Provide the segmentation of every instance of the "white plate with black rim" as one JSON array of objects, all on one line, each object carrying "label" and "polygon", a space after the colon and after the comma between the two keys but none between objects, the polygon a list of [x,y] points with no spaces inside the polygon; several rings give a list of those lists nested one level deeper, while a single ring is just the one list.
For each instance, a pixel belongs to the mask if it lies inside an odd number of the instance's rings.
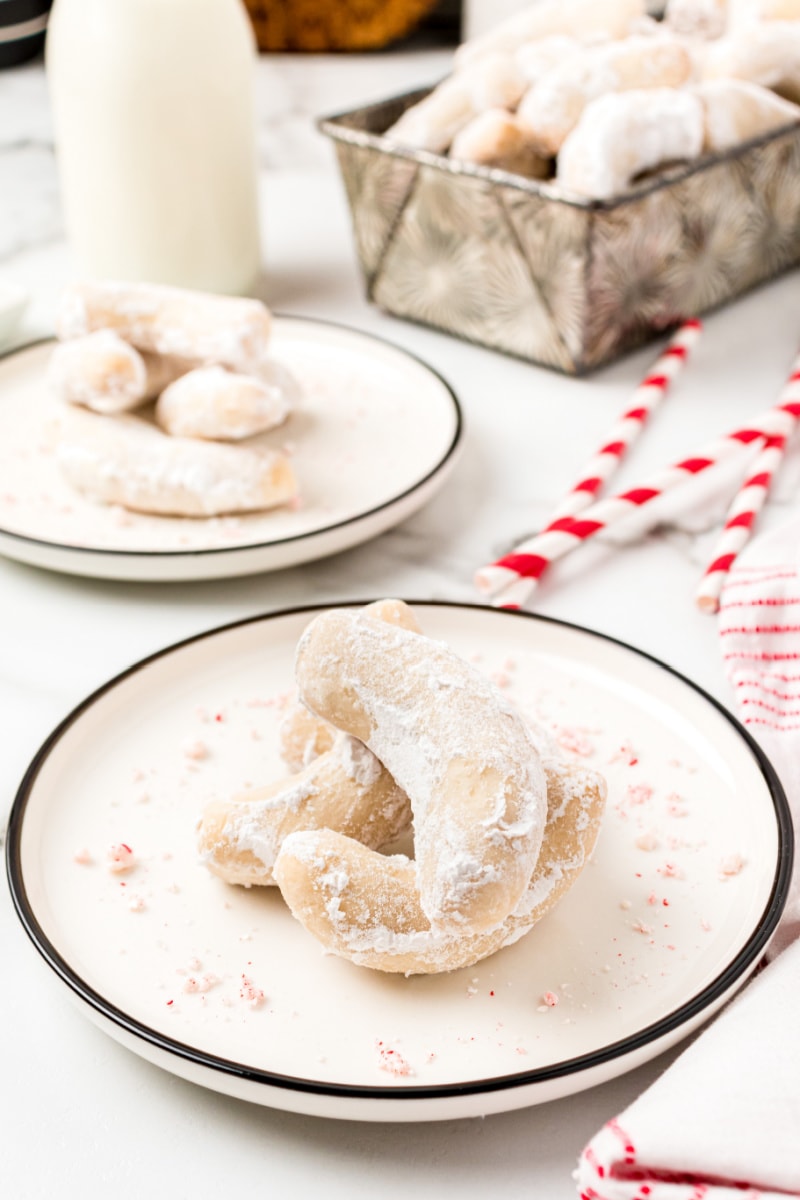
[{"label": "white plate with black rim", "polygon": [[[275,888],[231,888],[206,872],[195,851],[194,824],[207,798],[280,776],[277,730],[298,637],[317,609],[284,611],[231,625],[176,645],[136,665],[91,696],[60,725],[37,754],[18,792],[8,830],[8,870],[15,907],[30,938],[69,992],[104,1030],[144,1058],[200,1085],[268,1106],[328,1117],[383,1121],[433,1120],[502,1112],[570,1094],[632,1069],[681,1039],[716,1011],[746,979],[761,957],[785,903],[792,858],[791,824],[784,795],[768,762],[744,729],[715,700],[651,657],[590,631],[526,614],[453,604],[415,604],[423,628],[492,675],[524,712],[549,728],[563,748],[605,773],[609,786],[607,810],[594,858],[561,904],[518,943],[467,969],[437,976],[386,976],[323,953],[317,941],[293,920]],[[122,876],[107,869],[106,849],[121,842],[131,847],[136,866]]]},{"label": "white plate with black rim", "polygon": [[299,487],[299,503],[260,513],[205,519],[174,518],[133,513],[93,502],[75,491],[62,477],[55,458],[52,426],[58,403],[48,390],[46,375],[53,342],[38,343],[0,358],[0,554],[45,568],[95,577],[145,581],[211,579],[272,571],[334,554],[370,539],[408,518],[435,495],[456,463],[462,440],[463,425],[460,407],[450,387],[433,369],[406,351],[371,335],[315,319],[275,316],[270,350],[294,372],[304,392],[299,406],[282,427],[250,441],[255,445],[283,449],[291,456]]}]

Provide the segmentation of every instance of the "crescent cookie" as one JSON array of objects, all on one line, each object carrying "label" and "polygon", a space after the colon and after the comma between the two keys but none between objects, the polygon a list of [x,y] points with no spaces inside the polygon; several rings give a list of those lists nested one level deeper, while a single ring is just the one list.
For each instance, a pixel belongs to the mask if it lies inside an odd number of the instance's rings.
[{"label": "crescent cookie", "polygon": [[775,91],[790,100],[800,100],[800,21],[765,21],[739,28],[717,41],[710,47],[705,60],[704,78],[735,78],[744,79]]},{"label": "crescent cookie", "polygon": [[100,330],[58,345],[54,349],[49,363],[48,378],[53,391],[64,401],[84,406],[102,414],[113,414],[136,408],[146,401],[147,393],[147,368],[141,354],[111,330]]},{"label": "crescent cookie", "polygon": [[704,149],[711,152],[723,150],[800,120],[800,106],[781,98],[771,91],[744,80],[732,79],[708,80],[694,88],[704,107]]},{"label": "crescent cookie", "polygon": [[49,366],[50,383],[57,395],[66,402],[81,405],[101,414],[109,415],[132,410],[153,399],[169,384],[189,369],[184,360],[151,353],[138,351],[111,330],[102,329],[58,344],[54,349]]},{"label": "crescent cookie", "polygon": [[492,108],[476,117],[455,136],[449,153],[452,159],[501,170],[532,178],[544,179],[550,174],[550,163],[538,152],[529,132],[516,116],[501,109]]},{"label": "crescent cookie", "polygon": [[405,111],[398,121],[385,132],[385,137],[400,144],[437,153],[446,151],[456,134],[478,114],[490,108],[514,109],[528,86],[527,80],[511,53],[490,55],[448,77],[422,100]]},{"label": "crescent cookie", "polygon": [[100,329],[111,329],[137,349],[185,359],[191,367],[213,362],[244,373],[256,370],[265,353],[270,334],[271,320],[268,310],[261,302],[253,299],[214,295],[156,284],[95,281],[74,284],[63,291],[57,319],[57,335],[63,340],[79,337]]},{"label": "crescent cookie", "polygon": [[540,854],[517,906],[504,920],[480,932],[434,928],[419,903],[416,865],[400,854],[387,858],[329,830],[292,833],[283,843],[273,873],[293,914],[328,950],[359,965],[386,972],[409,974],[436,973],[469,966],[519,939],[550,911],[577,879],[593,849],[600,827],[606,796],[605,780],[593,770],[553,760],[546,762],[548,813]]},{"label": "crescent cookie", "polygon": [[752,24],[761,21],[782,20],[780,21],[800,20],[800,0],[728,0],[728,28],[731,30],[742,25]]},{"label": "crescent cookie", "polygon": [[505,919],[517,906],[527,886],[539,853],[546,815],[546,786],[538,753],[521,718],[493,684],[444,645],[361,612],[334,609],[315,618],[301,638],[296,655],[296,677],[301,699],[318,716],[367,744],[410,798],[414,814],[416,867],[420,904],[428,920],[442,930],[480,932]]},{"label": "crescent cookie", "polygon": [[517,115],[542,155],[555,156],[590,102],[607,93],[649,88],[677,88],[689,79],[692,68],[691,56],[677,38],[661,36],[657,37],[629,37],[624,40],[587,48],[547,74],[523,99]]},{"label": "crescent cookie", "polygon": [[393,841],[410,826],[411,812],[408,798],[373,754],[358,740],[340,732],[332,745],[298,773],[272,785],[243,792],[230,799],[212,801],[204,811],[198,830],[198,846],[201,858],[210,871],[227,882],[246,886],[274,884],[273,867],[284,839],[297,830],[330,829],[375,850]]},{"label": "crescent cookie", "polygon": [[105,417],[67,408],[59,423],[56,459],[64,475],[75,488],[95,500],[145,513],[192,517],[202,517],[264,510],[288,502],[296,493],[296,483],[288,460],[278,453],[169,437],[145,422],[129,416]]},{"label": "crescent cookie", "polygon": [[[411,808],[407,797],[374,755],[360,741],[338,732],[296,702],[283,721],[280,732],[282,756],[295,774],[290,778],[259,789],[246,791],[231,798],[213,800],[205,809],[198,827],[198,849],[209,871],[230,883],[247,886],[273,884],[272,869],[283,839],[295,830],[329,828],[376,849],[394,840],[411,826]],[[419,627],[409,607],[399,600],[382,600],[363,610],[376,618],[419,633]]]},{"label": "crescent cookie", "polygon": [[570,4],[561,0],[540,0],[495,26],[486,33],[465,43],[457,50],[455,60],[458,67],[474,61],[488,53],[499,52],[512,52],[523,43],[553,35],[574,35],[577,30],[584,39],[599,35],[606,35],[612,38],[623,38],[635,21],[646,14],[645,0],[571,0]]},{"label": "crescent cookie", "polygon": [[668,0],[665,11],[664,22],[671,31],[690,38],[715,39],[724,32],[728,18],[729,0]]},{"label": "crescent cookie", "polygon": [[[279,727],[280,756],[289,770],[294,773],[309,765],[314,759],[331,748],[336,738],[335,728],[312,713],[297,698],[290,703]],[[377,618],[417,633],[422,632],[410,607],[402,600],[386,598],[366,606],[363,611]]]},{"label": "crescent cookie", "polygon": [[276,427],[287,419],[299,390],[289,372],[274,362],[270,364],[272,380],[231,372],[220,366],[201,367],[190,371],[169,385],[161,394],[156,405],[156,419],[161,428],[170,435],[191,438],[238,441]]},{"label": "crescent cookie", "polygon": [[564,189],[596,199],[609,199],[625,191],[637,175],[670,162],[696,159],[702,151],[704,136],[704,109],[698,97],[689,91],[655,88],[610,94],[593,101],[586,109],[576,127],[564,142],[557,164],[557,181]]}]

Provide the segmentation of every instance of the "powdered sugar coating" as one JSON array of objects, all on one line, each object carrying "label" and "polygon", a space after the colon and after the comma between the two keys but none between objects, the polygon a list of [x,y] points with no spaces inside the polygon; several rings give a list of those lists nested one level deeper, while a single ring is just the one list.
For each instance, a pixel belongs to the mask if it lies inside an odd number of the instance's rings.
[{"label": "powdered sugar coating", "polygon": [[275,866],[275,877],[295,917],[331,951],[360,965],[389,972],[433,974],[468,966],[519,940],[559,901],[581,872],[597,837],[606,794],[603,778],[587,768],[552,759],[547,765],[548,818],[540,854],[524,894],[513,912],[503,921],[478,933],[460,928],[447,930],[431,923],[420,906],[417,865],[403,855],[381,856],[352,840],[325,830],[291,833],[284,843]]},{"label": "powdered sugar coating", "polygon": [[218,296],[156,284],[96,281],[74,284],[63,292],[57,319],[58,336],[63,339],[78,337],[98,329],[112,329],[128,342],[139,349],[182,358],[194,364],[213,362],[246,372],[256,367],[265,354],[269,338],[271,321],[269,312],[260,301],[246,298]]},{"label": "powdered sugar coating", "polygon": [[409,800],[374,755],[361,743],[344,733],[338,733],[331,749],[313,759],[306,768],[284,780],[225,799],[213,800],[206,808],[199,826],[199,854],[210,871],[230,883],[261,886],[274,884],[273,868],[284,839],[297,829],[331,828],[357,838],[366,845],[376,849],[395,839],[411,824]]},{"label": "powdered sugar coating", "polygon": [[295,674],[303,701],[318,715],[364,741],[409,796],[414,810],[416,863],[422,908],[433,923],[475,931],[498,924],[516,907],[527,887],[541,844],[546,814],[546,787],[539,756],[519,714],[484,676],[440,643],[353,611],[335,610],[318,616],[299,641]]},{"label": "powdered sugar coating", "polygon": [[670,88],[635,89],[602,96],[588,105],[578,123],[566,139],[558,157],[557,180],[566,190],[599,199],[609,199],[625,191],[636,175],[669,162],[693,160],[702,152],[704,131],[703,107],[698,98],[688,92]]},{"label": "powdered sugar coating", "polygon": [[54,348],[48,367],[48,382],[56,394],[62,399],[70,403],[83,405],[99,413],[111,414],[134,408],[145,399],[147,391],[147,369],[142,356],[115,333],[107,329],[88,334],[84,337],[62,343]]},{"label": "powdered sugar coating", "polygon": [[156,421],[168,434],[181,437],[238,441],[273,428],[286,421],[300,389],[286,369],[273,362],[269,371],[265,368],[263,377],[233,373],[217,365],[198,368],[180,377],[162,392],[156,406]]},{"label": "powdered sugar coating", "polygon": [[59,466],[71,485],[96,500],[140,511],[166,515],[205,516],[258,510],[285,503],[297,490],[288,462],[278,453],[169,437],[137,418],[121,416],[113,419],[71,410],[60,419],[56,455]]}]

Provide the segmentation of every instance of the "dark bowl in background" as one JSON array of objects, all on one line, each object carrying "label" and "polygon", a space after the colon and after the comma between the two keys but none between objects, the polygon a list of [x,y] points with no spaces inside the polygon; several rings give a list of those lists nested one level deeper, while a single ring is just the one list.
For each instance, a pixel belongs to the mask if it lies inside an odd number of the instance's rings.
[{"label": "dark bowl in background", "polygon": [[43,49],[47,22],[52,0],[0,0],[0,68],[16,65],[32,58]]}]

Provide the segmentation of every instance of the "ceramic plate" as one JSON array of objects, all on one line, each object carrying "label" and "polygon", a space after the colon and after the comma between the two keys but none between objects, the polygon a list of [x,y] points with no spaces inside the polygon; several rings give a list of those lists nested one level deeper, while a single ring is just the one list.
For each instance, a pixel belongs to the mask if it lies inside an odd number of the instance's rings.
[{"label": "ceramic plate", "polygon": [[299,483],[301,502],[299,508],[278,508],[265,513],[214,519],[185,519],[147,516],[93,503],[74,491],[62,478],[55,461],[48,427],[57,406],[44,381],[53,343],[42,343],[7,356],[0,364],[0,554],[51,569],[105,578],[148,580],[210,579],[273,570],[331,555],[377,535],[411,515],[440,488],[455,463],[462,435],[461,410],[450,388],[431,368],[401,349],[366,334],[314,320],[275,317],[272,352],[289,366],[303,386],[303,401],[284,426],[251,442],[289,451]]},{"label": "ceramic plate", "polygon": [[[283,612],[219,629],[148,658],[94,694],[57,729],[34,760],[16,800],[9,829],[9,873],[16,906],[31,939],[63,982],[107,1031],[137,1053],[185,1078],[251,1101],[310,1114],[365,1120],[427,1120],[495,1113],[562,1096],[629,1070],[683,1037],[715,1011],[756,965],[780,915],[790,870],[791,836],[786,803],[773,772],[745,731],[710,698],[655,660],[594,633],[526,614],[447,604],[418,604],[422,626],[491,675],[524,712],[548,727],[564,750],[604,772],[610,785],[607,811],[594,859],[559,906],[522,940],[472,967],[437,977],[387,977],[330,956],[292,919],[276,889],[232,888],[208,874],[195,853],[194,826],[206,799],[281,776],[276,734],[283,700],[291,688],[294,645],[315,610]],[[108,846],[129,844],[137,865],[123,876],[107,869]]]}]

